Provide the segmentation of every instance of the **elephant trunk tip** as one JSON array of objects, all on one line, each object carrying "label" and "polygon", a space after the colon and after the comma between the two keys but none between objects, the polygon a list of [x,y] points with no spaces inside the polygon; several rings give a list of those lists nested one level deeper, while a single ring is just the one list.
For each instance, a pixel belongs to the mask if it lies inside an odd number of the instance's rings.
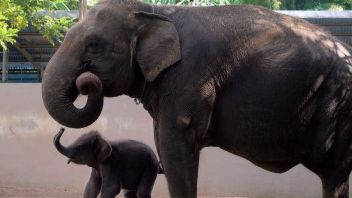
[{"label": "elephant trunk tip", "polygon": [[53,140],[54,144],[60,143],[59,142],[59,141],[61,137],[65,130],[65,128],[61,127],[59,131],[55,136]]},{"label": "elephant trunk tip", "polygon": [[98,76],[90,72],[85,72],[83,73],[77,77],[76,82],[76,86],[81,95],[95,94],[99,94],[101,93],[103,88],[102,83]]},{"label": "elephant trunk tip", "polygon": [[59,133],[63,133],[65,130],[65,128],[64,127],[60,127],[60,129]]}]

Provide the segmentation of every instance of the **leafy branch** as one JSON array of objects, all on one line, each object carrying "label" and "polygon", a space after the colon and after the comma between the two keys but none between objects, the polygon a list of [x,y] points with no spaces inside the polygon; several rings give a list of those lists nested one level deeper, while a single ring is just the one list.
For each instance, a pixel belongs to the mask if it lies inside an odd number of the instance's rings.
[{"label": "leafy branch", "polygon": [[55,45],[54,44],[62,39],[64,32],[73,24],[73,20],[67,17],[60,18],[56,18],[40,14],[40,11],[44,11],[49,12],[55,10],[61,9],[68,10],[77,8],[77,0],[25,0],[27,1],[19,0],[0,0],[0,46],[5,49],[7,48],[6,43],[14,43],[19,32],[25,29],[30,25],[31,25],[37,28],[51,44]]}]

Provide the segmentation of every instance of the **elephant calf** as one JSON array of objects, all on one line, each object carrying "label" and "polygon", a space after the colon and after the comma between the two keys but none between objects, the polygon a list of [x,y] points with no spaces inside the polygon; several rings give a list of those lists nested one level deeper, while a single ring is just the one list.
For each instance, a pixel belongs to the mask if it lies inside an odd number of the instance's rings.
[{"label": "elephant calf", "polygon": [[132,140],[127,140],[115,142],[109,142],[103,139],[97,131],[92,131],[79,137],[72,145],[65,147],[59,142],[65,128],[61,128],[57,135],[54,138],[54,145],[59,152],[69,158],[68,163],[72,162],[78,164],[84,164],[92,167],[91,176],[86,186],[84,194],[84,198],[95,197],[100,193],[102,198],[110,197],[115,197],[123,187],[125,197],[133,197],[146,198],[150,198],[153,186],[158,173],[162,173],[162,169],[159,165],[157,158],[151,148],[140,142]]}]

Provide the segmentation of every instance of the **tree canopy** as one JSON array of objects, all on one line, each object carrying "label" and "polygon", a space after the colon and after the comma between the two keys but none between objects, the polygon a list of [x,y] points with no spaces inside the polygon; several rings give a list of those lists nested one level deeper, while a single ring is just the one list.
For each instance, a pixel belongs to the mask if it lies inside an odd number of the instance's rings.
[{"label": "tree canopy", "polygon": [[[73,19],[68,17],[56,18],[52,17],[49,13],[55,10],[78,10],[78,0],[0,0],[0,48],[6,48],[6,43],[14,43],[19,31],[25,29],[30,25],[35,27],[39,31],[53,44],[61,41],[63,34],[73,23]],[[192,5],[196,5],[200,6],[205,5],[216,5],[239,4],[251,4],[260,5],[271,9],[292,10],[345,10],[352,9],[352,0],[193,0]],[[156,4],[169,4],[188,5],[190,4],[190,0],[143,0],[146,2]],[[99,0],[88,0],[88,7],[94,4]]]},{"label": "tree canopy", "polygon": [[70,4],[73,0],[68,1],[60,0],[52,0],[54,1],[46,0],[0,0],[0,44],[2,48],[6,48],[6,43],[14,43],[16,37],[20,30],[24,29],[31,25],[37,28],[49,41],[53,43],[55,38],[62,34],[70,24],[72,20],[68,18],[64,18],[56,19],[46,15],[40,14],[39,11],[45,10],[50,11],[58,9],[70,9],[66,6]]},{"label": "tree canopy", "polygon": [[[343,10],[352,9],[352,0],[193,0],[193,5],[216,5],[239,4],[249,4],[260,5],[271,9],[282,10]],[[188,6],[190,0],[143,0],[146,2],[157,4],[187,4]]]},{"label": "tree canopy", "polygon": [[[0,0],[0,48],[7,48],[5,43],[15,43],[15,39],[19,32],[20,31],[27,28],[30,25],[35,27],[38,31],[42,33],[44,37],[54,45],[55,42],[60,42],[63,36],[63,34],[73,23],[73,19],[68,17],[55,18],[49,13],[56,10],[66,10],[66,11],[78,9],[78,0]],[[90,6],[97,2],[97,0],[88,0],[88,5]]]},{"label": "tree canopy", "polygon": [[243,3],[261,5],[272,9],[289,10],[348,10],[352,8],[352,0],[241,0]]}]

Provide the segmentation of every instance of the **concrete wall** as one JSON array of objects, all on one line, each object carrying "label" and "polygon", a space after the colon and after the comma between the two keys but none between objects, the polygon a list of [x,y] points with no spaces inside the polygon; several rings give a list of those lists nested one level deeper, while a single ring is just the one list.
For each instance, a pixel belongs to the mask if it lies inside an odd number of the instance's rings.
[{"label": "concrete wall", "polygon": [[[89,167],[73,165],[66,165],[66,159],[53,148],[52,141],[54,134],[58,131],[60,126],[49,117],[42,104],[40,84],[0,84],[0,99],[2,106],[0,110],[0,197],[17,194],[33,195],[28,197],[48,196],[69,197],[79,197],[89,175]],[[290,197],[309,198],[319,197],[321,194],[320,179],[300,165],[283,174],[274,174],[258,168],[246,160],[230,154],[217,148],[205,148],[201,154],[198,190],[200,195],[206,195],[211,197],[222,196],[267,197],[286,198]],[[141,105],[136,106],[132,99],[124,96],[117,98],[105,98],[105,105],[101,116],[96,123],[86,129],[76,130],[68,129],[63,138],[63,144],[69,144],[83,132],[89,129],[99,129],[107,139],[135,139],[145,142],[155,150],[153,138],[152,120]],[[159,175],[154,191],[155,196],[168,197],[165,179],[163,175]],[[81,105],[85,98],[81,97],[77,105]]]}]

